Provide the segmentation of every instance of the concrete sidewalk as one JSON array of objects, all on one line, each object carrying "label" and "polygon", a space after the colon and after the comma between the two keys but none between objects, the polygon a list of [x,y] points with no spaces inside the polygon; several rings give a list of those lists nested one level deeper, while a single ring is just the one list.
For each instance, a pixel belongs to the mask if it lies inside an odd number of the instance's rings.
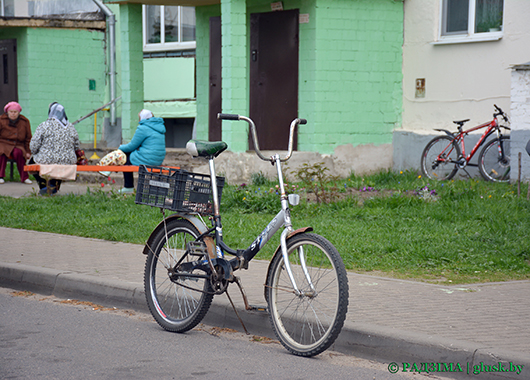
[{"label": "concrete sidewalk", "polygon": [[[465,377],[467,365],[497,365],[501,362],[525,367],[519,375],[514,372],[481,373],[479,378],[506,379],[530,379],[530,299],[530,281],[449,286],[444,286],[349,273],[350,304],[346,323],[341,334],[332,349],[353,355],[389,362],[404,363],[459,363],[464,372],[439,374],[456,378]],[[63,297],[93,301],[105,305],[147,311],[143,287],[143,272],[145,257],[142,253],[143,246],[0,227],[0,285]],[[252,261],[248,270],[238,271],[251,305],[264,305],[263,288],[268,262]],[[273,337],[267,314],[245,311],[237,286],[231,286],[229,292],[250,334]],[[225,295],[215,297],[204,323],[243,330]]]},{"label": "concrete sidewalk", "polygon": [[[86,194],[88,187],[91,190],[99,190],[108,191],[121,189],[123,184],[123,173],[111,173],[110,178],[116,182],[114,184],[110,183],[105,176],[103,176],[98,173],[89,173],[87,174],[83,174],[83,179],[92,181],[88,183],[85,181],[63,181],[60,188],[59,194]],[[5,184],[0,184],[0,196],[7,196],[15,198],[19,198],[25,196],[37,196],[39,193],[39,187],[33,176],[30,175],[30,179],[33,183],[29,185],[18,182],[13,182],[6,180]],[[105,186],[101,186],[102,182]]]}]

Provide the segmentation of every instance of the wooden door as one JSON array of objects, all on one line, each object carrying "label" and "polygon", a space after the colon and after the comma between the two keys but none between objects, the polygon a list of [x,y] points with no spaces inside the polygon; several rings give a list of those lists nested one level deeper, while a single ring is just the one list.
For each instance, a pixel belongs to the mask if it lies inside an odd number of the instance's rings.
[{"label": "wooden door", "polygon": [[0,52],[1,56],[0,63],[0,103],[2,107],[10,101],[18,101],[17,59],[16,44],[16,39],[7,39],[5,40],[0,40]]},{"label": "wooden door", "polygon": [[[299,27],[299,9],[265,13],[251,14],[250,41],[250,116],[256,124],[260,150],[286,150],[288,146],[289,127],[292,120],[298,116],[298,77],[299,43],[298,33]],[[249,147],[253,150],[253,141],[249,134]],[[295,132],[295,150],[297,140]]]},{"label": "wooden door", "polygon": [[210,46],[209,69],[209,141],[218,141],[222,140],[222,127],[221,120],[217,120],[217,114],[222,112],[221,57],[221,17],[210,17]]}]

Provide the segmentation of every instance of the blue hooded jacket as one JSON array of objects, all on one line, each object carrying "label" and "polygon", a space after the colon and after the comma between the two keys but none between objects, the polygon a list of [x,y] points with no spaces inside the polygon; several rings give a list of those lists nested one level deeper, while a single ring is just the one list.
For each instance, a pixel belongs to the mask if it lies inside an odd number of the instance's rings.
[{"label": "blue hooded jacket", "polygon": [[165,134],[166,130],[163,119],[158,117],[153,117],[140,121],[136,131],[130,143],[122,145],[118,148],[125,153],[130,153],[130,160],[133,165],[149,165],[158,166],[162,164],[166,154],[165,143]]}]

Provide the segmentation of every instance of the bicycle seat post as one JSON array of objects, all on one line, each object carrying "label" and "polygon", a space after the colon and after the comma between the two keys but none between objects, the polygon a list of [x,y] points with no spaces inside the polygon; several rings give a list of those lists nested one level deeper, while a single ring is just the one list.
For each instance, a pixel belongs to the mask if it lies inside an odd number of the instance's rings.
[{"label": "bicycle seat post", "polygon": [[211,178],[212,193],[214,209],[214,216],[215,218],[219,217],[220,213],[220,208],[218,194],[217,181],[215,168],[214,157],[209,157],[208,161],[209,165],[209,170]]}]

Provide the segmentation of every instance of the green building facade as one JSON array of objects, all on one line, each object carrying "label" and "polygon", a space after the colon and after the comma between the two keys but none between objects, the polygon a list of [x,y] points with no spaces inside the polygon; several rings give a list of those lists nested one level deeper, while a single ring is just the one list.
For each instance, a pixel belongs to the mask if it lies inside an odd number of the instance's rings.
[{"label": "green building facade", "polygon": [[[403,2],[394,0],[286,0],[281,3],[284,10],[299,9],[298,116],[308,119],[308,124],[298,130],[298,150],[330,154],[340,145],[392,144],[392,131],[401,124],[402,87]],[[249,115],[250,18],[252,14],[271,12],[271,2],[262,0],[220,0],[218,4],[196,7],[196,55],[164,58],[144,57],[142,37],[142,5],[140,1],[104,1],[116,16],[116,48],[117,96],[122,96],[117,103],[118,130],[114,131],[114,141],[130,142],[137,123],[137,114],[141,108],[149,108],[158,116],[170,119],[195,118],[195,137],[208,140],[209,124],[209,19],[214,16],[221,16],[222,52],[222,112]],[[64,104],[70,121],[74,121],[109,101],[109,71],[108,32],[104,21],[95,21],[90,26],[0,27],[0,39],[16,39],[18,50],[18,91],[24,114],[30,119],[33,128],[46,119],[49,102],[58,101]],[[248,131],[239,122],[222,124],[222,138],[235,153],[248,150]],[[90,117],[77,125],[82,143],[94,142],[94,118]],[[106,140],[102,130],[108,131],[108,111],[98,112],[96,141]],[[184,5],[176,0],[171,5]]]},{"label": "green building facade", "polygon": [[[73,122],[102,105],[105,98],[107,83],[105,72],[105,34],[103,29],[32,27],[0,27],[0,39],[15,39],[17,43],[18,99],[23,109],[22,114],[29,118],[33,132],[39,124],[47,119],[49,104],[56,101],[64,105],[69,120]],[[93,118],[79,123],[77,127],[81,141],[93,141]]]},{"label": "green building facade", "polygon": [[[308,124],[298,131],[298,150],[330,154],[339,145],[386,144],[392,143],[392,132],[401,122],[403,18],[403,5],[402,1],[386,0],[287,0],[282,2],[284,10],[299,9],[302,20],[299,25],[299,116],[308,119]],[[208,23],[210,17],[220,15],[222,22],[222,67],[223,79],[222,112],[249,114],[248,63],[250,59],[249,38],[251,13],[271,12],[271,2],[259,0],[221,0],[221,4],[196,8],[197,22],[197,132],[199,138],[208,138],[208,79],[209,45]],[[241,132],[241,126],[235,127],[233,123],[223,123],[223,138],[234,152],[248,149],[246,134]]]}]

